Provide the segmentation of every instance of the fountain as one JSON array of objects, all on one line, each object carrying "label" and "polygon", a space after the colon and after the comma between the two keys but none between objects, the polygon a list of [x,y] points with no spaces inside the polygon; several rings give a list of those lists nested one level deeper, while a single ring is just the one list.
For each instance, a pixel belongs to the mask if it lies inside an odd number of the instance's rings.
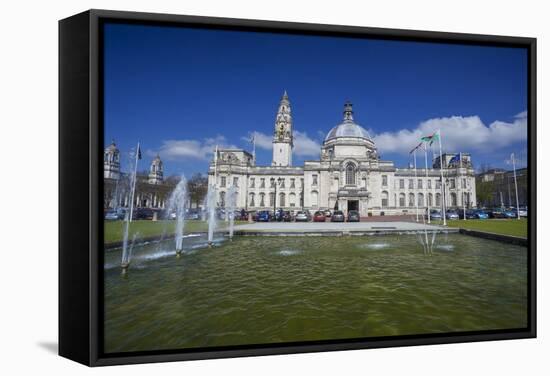
[{"label": "fountain", "polygon": [[209,185],[206,199],[206,203],[208,216],[207,215],[208,221],[208,247],[212,247],[213,242],[213,238],[216,225],[216,204],[217,190],[214,184]]},{"label": "fountain", "polygon": [[229,219],[229,238],[231,242],[233,237],[234,222],[235,218],[236,202],[237,196],[236,187],[232,185],[228,190],[227,195],[227,202],[228,204],[226,208],[226,213],[228,213]]},{"label": "fountain", "polygon": [[130,263],[133,250],[136,239],[138,237],[139,233],[137,232],[133,234],[132,241],[129,248],[128,247],[128,237],[127,228],[126,230],[123,245],[122,259],[121,262],[122,274],[126,276]]},{"label": "fountain", "polygon": [[126,274],[130,264],[131,258],[131,249],[133,246],[137,234],[138,233],[134,234],[130,250],[128,250],[129,225],[133,218],[134,203],[135,189],[137,177],[137,171],[138,161],[141,157],[140,146],[139,141],[134,155],[130,155],[131,158],[135,158],[135,163],[130,176],[131,188],[130,193],[129,206],[129,210],[125,214],[125,220],[123,232],[123,248],[121,264],[122,272],[124,274]]},{"label": "fountain", "polygon": [[168,213],[175,212],[176,217],[175,236],[175,242],[176,254],[177,256],[181,255],[183,248],[183,236],[185,221],[185,206],[187,202],[187,182],[184,176],[182,176],[179,182],[174,190],[171,195],[168,202]]}]

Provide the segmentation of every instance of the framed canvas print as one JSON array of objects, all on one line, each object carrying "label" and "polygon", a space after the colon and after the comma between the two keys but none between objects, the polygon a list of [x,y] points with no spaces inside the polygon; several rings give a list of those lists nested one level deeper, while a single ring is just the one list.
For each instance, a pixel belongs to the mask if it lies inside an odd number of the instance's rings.
[{"label": "framed canvas print", "polygon": [[90,10],[59,22],[60,205],[59,354],[89,366],[521,338],[535,337],[536,205],[535,131],[536,117],[536,39],[495,36]]}]

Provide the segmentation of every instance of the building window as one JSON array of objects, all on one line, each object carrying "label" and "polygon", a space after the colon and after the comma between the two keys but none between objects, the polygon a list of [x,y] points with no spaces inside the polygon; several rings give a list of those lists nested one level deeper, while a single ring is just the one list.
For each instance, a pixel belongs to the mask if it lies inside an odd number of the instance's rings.
[{"label": "building window", "polygon": [[449,184],[450,182],[450,189],[452,189],[456,188],[456,186],[455,179],[450,179]]},{"label": "building window", "polygon": [[457,197],[456,193],[452,192],[454,193],[451,193],[450,198],[451,196],[451,205],[452,207],[456,207],[457,205]]},{"label": "building window", "polygon": [[424,195],[421,193],[419,193],[418,196],[418,206],[420,207],[424,206]]},{"label": "building window", "polygon": [[464,177],[462,180],[462,188],[465,189],[466,187],[466,180]]},{"label": "building window", "polygon": [[318,177],[315,173],[313,176],[312,174],[312,185],[316,186],[318,183]]},{"label": "building window", "polygon": [[290,180],[290,188],[295,188],[295,180],[296,179],[292,178]]},{"label": "building window", "polygon": [[413,179],[409,179],[408,182],[408,187],[409,189],[413,189],[414,187],[414,181]]},{"label": "building window", "polygon": [[418,179],[417,186],[418,189],[423,189],[423,184],[422,179]]},{"label": "building window", "polygon": [[270,178],[270,186],[271,188],[275,188],[275,180],[274,178]]},{"label": "building window", "polygon": [[255,195],[254,193],[250,193],[249,198],[250,196],[250,207],[254,207],[255,205]]},{"label": "building window", "polygon": [[399,182],[399,187],[400,189],[404,189],[405,188],[405,184],[404,179],[400,179]]},{"label": "building window", "polygon": [[386,191],[382,191],[381,198],[381,203],[382,207],[388,207],[388,192]]},{"label": "building window", "polygon": [[265,188],[265,178],[261,178],[260,181],[260,188]]},{"label": "building window", "polygon": [[238,183],[239,179],[238,177],[234,177],[233,180],[233,186],[238,187]]},{"label": "building window", "polygon": [[436,195],[436,206],[441,206],[441,195],[442,194],[438,193]]},{"label": "building window", "polygon": [[280,188],[285,188],[285,180],[284,178],[280,178]]},{"label": "building window", "polygon": [[225,192],[221,191],[219,197],[220,195],[220,205],[221,207],[225,207]]},{"label": "building window", "polygon": [[295,207],[296,201],[296,194],[294,193],[290,193],[289,198],[289,203],[290,207]]},{"label": "building window", "polygon": [[387,187],[388,183],[388,179],[387,175],[382,175],[382,185],[383,187]]},{"label": "building window", "polygon": [[275,205],[275,194],[274,192],[270,192],[269,197],[269,204],[271,207]]},{"label": "building window", "polygon": [[431,180],[427,180],[427,188],[430,189],[432,188],[432,182]]},{"label": "building window", "polygon": [[346,185],[355,185],[356,183],[356,169],[354,164],[350,162],[346,165],[346,170],[345,168],[346,174]]},{"label": "building window", "polygon": [[415,205],[415,198],[413,193],[409,193],[409,207],[414,207]]},{"label": "building window", "polygon": [[226,178],[227,177],[223,176],[222,175],[221,180],[220,186],[222,187],[226,187]]},{"label": "building window", "polygon": [[264,193],[260,193],[260,207],[264,207],[265,205],[265,195]]},{"label": "building window", "polygon": [[279,206],[282,207],[286,206],[285,201],[285,193],[281,192],[279,195]]},{"label": "building window", "polygon": [[437,180],[436,181],[435,188],[437,189],[441,189],[441,180],[439,179]]},{"label": "building window", "polygon": [[318,205],[318,192],[316,191],[312,191],[311,194],[311,206],[313,207],[317,207]]},{"label": "building window", "polygon": [[255,188],[255,178],[251,178],[250,181],[250,188]]},{"label": "building window", "polygon": [[405,194],[403,193],[402,192],[399,196],[399,206],[401,207],[405,207]]}]

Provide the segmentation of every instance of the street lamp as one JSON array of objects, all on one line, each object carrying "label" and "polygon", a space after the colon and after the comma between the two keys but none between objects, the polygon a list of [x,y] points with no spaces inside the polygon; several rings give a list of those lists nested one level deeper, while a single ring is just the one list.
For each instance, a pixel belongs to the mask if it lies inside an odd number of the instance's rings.
[{"label": "street lamp", "polygon": [[274,212],[274,218],[276,215],[276,207],[277,193],[277,189],[278,183],[279,185],[282,180],[282,178],[280,177],[275,181],[274,188],[274,198],[273,202]]}]

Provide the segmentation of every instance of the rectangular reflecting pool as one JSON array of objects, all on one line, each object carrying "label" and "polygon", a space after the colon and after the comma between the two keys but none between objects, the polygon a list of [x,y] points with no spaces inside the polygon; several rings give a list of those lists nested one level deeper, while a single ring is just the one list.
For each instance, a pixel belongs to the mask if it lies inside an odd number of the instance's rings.
[{"label": "rectangular reflecting pool", "polygon": [[426,254],[416,235],[343,237],[237,237],[231,242],[220,239],[209,249],[203,236],[191,236],[185,239],[184,254],[176,258],[173,240],[134,247],[132,261],[127,275],[121,275],[119,250],[105,252],[104,283],[104,351],[109,352],[174,349],[384,336],[518,328],[527,327],[527,248],[456,234],[441,234],[436,237],[432,254]]}]

